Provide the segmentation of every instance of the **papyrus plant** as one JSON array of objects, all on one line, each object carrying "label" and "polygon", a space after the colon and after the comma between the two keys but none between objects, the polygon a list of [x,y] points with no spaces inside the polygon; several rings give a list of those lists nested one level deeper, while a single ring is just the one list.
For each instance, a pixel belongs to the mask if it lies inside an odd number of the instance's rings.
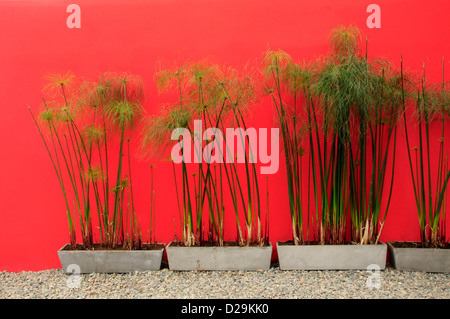
[{"label": "papyrus plant", "polygon": [[[69,90],[75,77],[69,73],[64,76],[57,75],[49,77],[51,94],[44,101],[42,110],[37,118],[31,113],[50,157],[65,199],[69,228],[71,248],[76,248],[76,218],[78,214],[82,238],[82,248],[92,248],[94,242],[92,216],[92,211],[97,211],[101,247],[113,248],[120,244],[123,248],[141,249],[141,233],[135,212],[131,176],[129,141],[129,132],[136,124],[141,114],[143,93],[141,81],[134,75],[105,73],[95,82],[84,81],[77,89]],[[120,137],[116,180],[111,180],[110,173],[114,166],[111,162],[110,140],[116,131]],[[128,166],[126,172],[123,157],[128,156]]]},{"label": "papyrus plant", "polygon": [[[320,69],[317,81],[312,89],[319,99],[324,115],[324,143],[331,136],[330,162],[326,165],[327,155],[322,158],[320,177],[323,181],[322,194],[327,190],[329,195],[322,202],[322,209],[320,242],[324,243],[327,239],[334,243],[344,243],[346,239],[347,212],[350,212],[351,241],[362,244],[376,244],[379,240],[388,210],[393,186],[396,145],[397,124],[401,103],[401,86],[400,77],[392,71],[388,62],[384,60],[369,58],[367,52],[367,39],[365,55],[359,47],[361,40],[358,28],[349,26],[337,28],[331,32],[331,56],[327,57]],[[381,214],[383,199],[385,210]]]},{"label": "papyrus plant", "polygon": [[[447,188],[450,175],[450,171],[444,145],[445,139],[445,126],[448,120],[450,101],[448,85],[444,77],[444,62],[442,70],[442,82],[437,84],[428,83],[424,69],[423,75],[416,86],[415,99],[415,110],[412,121],[418,133],[418,145],[412,145],[408,131],[406,105],[407,101],[406,96],[405,84],[402,60],[402,67],[401,78],[403,86],[402,98],[404,126],[410,171],[413,185],[415,202],[419,220],[420,238],[422,247],[446,247],[446,220]],[[430,131],[433,124],[441,122],[440,137],[436,140],[431,139]],[[436,158],[432,158],[432,151],[436,142],[439,150]]]},{"label": "papyrus plant", "polygon": [[398,120],[401,113],[401,78],[399,73],[393,71],[389,63],[379,60],[370,62],[368,69],[373,97],[366,110],[359,109],[357,120],[359,129],[356,129],[357,147],[351,154],[350,165],[351,212],[352,222],[351,241],[363,244],[378,244],[388,213],[393,189],[396,154]]},{"label": "papyrus plant", "polygon": [[[239,244],[249,246],[250,244],[262,246],[268,244],[268,211],[266,208],[265,225],[263,225],[262,218],[262,213],[259,175],[257,171],[255,158],[257,155],[248,134],[243,134],[249,131],[246,122],[246,117],[249,111],[248,107],[255,101],[255,86],[253,77],[244,72],[240,74],[237,70],[228,68],[220,74],[218,82],[219,91],[224,102],[225,114],[229,116],[227,121],[225,116],[218,121],[219,126],[224,132],[226,126],[230,127],[234,127],[238,129],[237,137],[242,145],[242,154],[244,158],[245,178],[242,178],[239,172],[239,165],[234,161],[228,164],[225,158],[230,151],[228,147],[229,143],[228,136],[224,138],[224,142],[226,148],[223,155],[225,164],[224,166],[235,213]],[[239,215],[239,205],[242,205],[242,211],[244,218],[245,229],[242,231]],[[229,175],[227,167],[229,165]]]},{"label": "papyrus plant", "polygon": [[308,118],[309,122],[305,121],[305,108],[310,107],[311,95],[310,89],[312,73],[312,66],[305,64],[296,64],[288,54],[281,50],[268,50],[263,60],[263,68],[265,79],[265,87],[266,93],[270,95],[276,110],[277,121],[280,126],[286,165],[288,191],[293,239],[295,244],[302,244],[308,241],[309,223],[305,228],[304,223],[304,210],[307,210],[307,221],[309,221],[309,203],[307,208],[304,202],[303,172],[302,162],[305,156],[304,139],[306,135],[305,132],[309,127],[311,138],[311,117]]},{"label": "papyrus plant", "polygon": [[[206,206],[209,205],[210,217],[220,214],[221,207],[217,205],[218,198],[217,193],[212,191],[213,175],[209,174],[205,177],[205,169],[203,161],[198,160],[203,154],[201,148],[201,136],[197,137],[193,134],[194,130],[192,120],[194,116],[205,117],[206,109],[214,104],[213,97],[211,93],[211,83],[214,71],[213,67],[197,64],[192,64],[173,69],[165,69],[158,71],[155,77],[158,88],[161,92],[174,90],[178,96],[178,101],[174,104],[165,106],[159,114],[148,118],[147,124],[143,132],[143,144],[144,150],[156,151],[162,153],[164,149],[173,144],[171,138],[173,133],[181,133],[176,137],[182,146],[181,151],[183,160],[181,162],[181,191],[179,191],[175,163],[173,163],[176,193],[179,210],[179,215],[182,231],[182,241],[186,246],[199,245],[203,239],[203,212]],[[184,129],[196,139],[195,156],[198,163],[196,172],[191,174],[186,163],[191,160],[184,160],[188,156],[184,151],[184,143],[192,143],[183,138]],[[216,235],[221,237],[219,230],[216,226]],[[194,190],[189,186],[194,182]],[[221,221],[214,225],[220,227]],[[204,197],[208,195],[208,201]],[[216,196],[214,202],[212,196]]]},{"label": "papyrus plant", "polygon": [[[245,151],[245,184],[238,170],[237,162],[227,163],[226,158],[229,150],[223,147],[221,142],[227,145],[225,136],[217,137],[215,132],[204,140],[204,136],[197,136],[195,126],[196,120],[211,128],[224,130],[230,123],[241,126],[245,131],[244,110],[253,96],[253,88],[249,79],[238,75],[234,70],[226,69],[203,61],[194,63],[189,63],[177,68],[160,70],[156,75],[156,81],[161,91],[169,90],[179,96],[174,104],[167,105],[156,115],[149,118],[143,137],[143,145],[145,150],[152,149],[160,153],[166,148],[175,145],[171,138],[175,136],[176,143],[180,143],[182,161],[177,164],[173,163],[174,176],[182,233],[182,241],[185,246],[211,244],[220,246],[224,245],[224,197],[230,194],[235,214],[239,245],[248,245],[256,240],[262,242],[263,237],[260,215],[260,200],[255,165],[250,163],[249,154]],[[190,155],[184,150],[189,146],[185,143],[194,144],[194,163],[190,163]],[[238,138],[248,143],[248,138],[239,130]],[[240,214],[244,215],[245,231],[242,230]],[[204,229],[204,216],[206,210],[208,230]],[[211,163],[213,151],[215,157],[224,160]],[[181,166],[181,179],[177,174],[176,166]],[[202,149],[205,141],[206,158]]]},{"label": "papyrus plant", "polygon": [[[282,133],[287,172],[288,189],[294,244],[302,244],[310,240],[323,244],[342,244],[348,241],[347,228],[351,227],[351,240],[363,244],[377,242],[385,220],[392,190],[393,170],[388,171],[389,163],[393,166],[395,155],[396,128],[401,93],[399,77],[392,73],[387,62],[380,60],[371,60],[359,50],[360,35],[358,29],[353,27],[340,27],[331,33],[331,54],[311,62],[294,63],[289,55],[282,51],[267,51],[264,61],[265,76],[268,81],[267,89],[276,108],[278,120]],[[301,163],[306,151],[303,145],[308,145],[309,157],[307,187],[313,189],[315,215],[310,214],[310,193],[302,194],[303,173]],[[385,214],[380,214],[382,199],[388,194]],[[388,175],[389,190],[383,190]]]}]

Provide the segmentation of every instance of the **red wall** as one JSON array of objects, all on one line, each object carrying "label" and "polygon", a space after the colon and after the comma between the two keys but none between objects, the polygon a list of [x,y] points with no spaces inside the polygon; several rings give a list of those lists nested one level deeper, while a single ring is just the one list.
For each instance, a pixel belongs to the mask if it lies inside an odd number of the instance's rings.
[{"label": "red wall", "polygon": [[[168,64],[209,57],[212,62],[240,66],[250,60],[255,61],[269,48],[286,50],[296,61],[327,53],[329,31],[340,25],[356,24],[364,35],[370,36],[369,54],[387,57],[398,66],[402,54],[406,68],[417,69],[426,61],[429,78],[440,79],[442,57],[448,54],[450,46],[450,31],[448,19],[449,1],[411,1],[402,0],[376,1],[381,9],[381,29],[368,29],[366,8],[373,1],[333,0],[300,1],[250,0],[163,0],[145,1],[77,0],[81,10],[81,29],[69,29],[66,25],[68,1],[0,1],[0,115],[0,270],[18,271],[25,270],[37,270],[60,267],[56,251],[69,239],[63,198],[53,168],[27,108],[37,111],[41,100],[41,90],[45,82],[43,78],[48,72],[63,73],[70,70],[77,75],[95,78],[104,71],[126,71],[141,75],[145,83],[147,112],[151,113],[159,109],[167,97],[158,95],[153,78],[156,63],[159,59]],[[393,199],[381,240],[418,240],[418,226],[405,151],[404,135],[402,131],[399,136],[399,151]],[[158,186],[156,190],[157,240],[166,243],[174,238],[173,218],[177,213],[170,163],[156,163],[155,180]],[[291,239],[290,224],[284,169],[281,164],[280,172],[270,177],[271,241]],[[133,162],[133,177],[137,208],[144,230],[147,222],[150,163],[135,158]],[[274,115],[271,104],[263,98],[251,122],[253,126],[272,127]]]}]

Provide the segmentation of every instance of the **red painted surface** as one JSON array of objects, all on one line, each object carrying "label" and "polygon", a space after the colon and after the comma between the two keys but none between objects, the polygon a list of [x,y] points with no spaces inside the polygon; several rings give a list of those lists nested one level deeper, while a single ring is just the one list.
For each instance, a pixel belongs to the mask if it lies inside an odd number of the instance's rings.
[{"label": "red painted surface", "polygon": [[[398,66],[402,54],[406,68],[419,69],[425,61],[430,79],[440,80],[442,58],[450,53],[449,1],[428,1],[425,7],[422,1],[375,1],[381,8],[381,29],[368,29],[366,8],[372,1],[335,1],[329,0],[307,1],[242,0],[144,1],[93,1],[79,0],[77,4],[81,7],[81,29],[68,29],[66,23],[68,1],[0,1],[0,150],[0,270],[18,271],[47,269],[60,267],[56,251],[69,240],[63,199],[53,168],[27,108],[38,111],[45,74],[50,72],[61,73],[70,70],[77,75],[95,78],[104,71],[126,71],[141,75],[145,84],[146,101],[145,107],[149,113],[156,112],[167,97],[158,95],[153,78],[156,63],[159,59],[168,64],[209,57],[212,62],[237,66],[259,59],[268,48],[285,50],[296,60],[309,59],[327,52],[329,31],[340,25],[356,24],[364,36],[369,35],[369,55],[385,56]],[[400,132],[398,146],[399,150],[393,199],[381,240],[418,240],[418,228],[403,132]],[[168,242],[174,238],[173,217],[178,215],[170,162],[155,163],[157,241]],[[272,242],[291,238],[285,171],[281,163],[280,172],[270,177],[270,233]],[[150,163],[134,158],[133,165],[137,210],[144,230],[148,224]],[[260,127],[273,127],[274,114],[271,103],[262,98],[249,125]],[[229,211],[229,223],[234,230],[232,215]]]}]

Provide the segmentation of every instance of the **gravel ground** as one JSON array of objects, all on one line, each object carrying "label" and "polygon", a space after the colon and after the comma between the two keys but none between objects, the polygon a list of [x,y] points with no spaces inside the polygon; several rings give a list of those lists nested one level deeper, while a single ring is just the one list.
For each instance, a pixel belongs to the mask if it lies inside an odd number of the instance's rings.
[{"label": "gravel ground", "polygon": [[216,299],[240,298],[303,299],[313,298],[354,299],[364,298],[373,299],[406,299],[410,298],[431,299],[450,299],[450,274],[439,274],[415,272],[401,272],[389,267],[379,273],[379,277],[366,271],[282,271],[276,266],[267,271],[205,271],[173,272],[164,267],[160,271],[138,272],[127,274],[87,274],[76,277],[68,276],[60,269],[55,269],[36,272],[22,272],[16,273],[0,272],[0,299],[48,298],[89,299],[101,298],[106,299],[139,299],[143,298],[176,299],[190,298],[203,299],[207,298]]}]

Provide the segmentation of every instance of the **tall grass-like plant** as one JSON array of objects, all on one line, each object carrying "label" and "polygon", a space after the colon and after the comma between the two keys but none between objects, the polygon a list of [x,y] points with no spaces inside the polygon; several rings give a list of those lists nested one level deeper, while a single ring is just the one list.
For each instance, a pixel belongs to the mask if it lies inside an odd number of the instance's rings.
[{"label": "tall grass-like plant", "polygon": [[[218,136],[214,129],[223,129],[231,123],[242,126],[245,131],[244,110],[253,96],[253,88],[249,79],[238,75],[234,70],[221,68],[204,61],[186,64],[179,68],[162,70],[156,73],[156,81],[161,91],[171,90],[178,95],[178,101],[174,104],[165,106],[159,114],[149,118],[143,137],[143,149],[162,150],[172,144],[170,138],[176,129],[182,129],[177,136],[177,141],[181,146],[181,184],[176,172],[176,166],[173,162],[173,167],[182,233],[182,241],[185,246],[202,245],[224,245],[224,224],[225,212],[224,199],[227,194],[231,195],[236,221],[239,245],[248,245],[263,238],[260,211],[260,198],[255,165],[249,161],[249,155],[244,150],[246,179],[244,184],[238,170],[236,162],[227,163],[229,149],[224,149],[223,144],[227,145],[225,136]],[[201,120],[202,124],[213,129],[203,150],[204,136],[196,136],[195,120]],[[192,154],[185,154],[186,142],[194,145],[194,163],[189,165],[185,159]],[[240,219],[240,205],[244,215],[246,234],[242,231]],[[238,137],[244,145],[250,141],[240,130]],[[205,225],[204,214],[205,210],[207,214],[208,232],[204,230]],[[192,139],[187,141],[182,132],[188,132]],[[193,167],[195,173],[190,173]],[[211,162],[213,155],[215,160]]]},{"label": "tall grass-like plant", "polygon": [[[267,90],[273,101],[282,134],[287,171],[288,191],[294,242],[298,245],[312,240],[321,244],[343,244],[347,242],[347,228],[351,228],[351,240],[362,244],[377,243],[386,218],[393,186],[397,123],[401,100],[400,77],[393,72],[386,61],[370,59],[359,50],[360,34],[356,27],[340,27],[331,32],[331,55],[312,62],[294,63],[289,55],[282,51],[268,51],[263,62],[267,83]],[[310,214],[310,192],[305,199],[302,186],[303,181],[302,162],[305,152],[304,145],[308,145],[309,157],[308,189],[312,186],[316,214]],[[387,192],[388,198],[384,215],[380,211]],[[384,190],[387,176],[390,183],[388,191]],[[389,163],[393,168],[388,171]]]},{"label": "tall grass-like plant", "polygon": [[[308,241],[308,234],[309,226],[304,227],[304,211],[305,207],[302,183],[303,183],[302,172],[302,161],[305,154],[305,150],[303,146],[304,132],[307,128],[311,129],[311,125],[306,124],[302,119],[305,114],[300,111],[311,98],[310,83],[312,75],[312,68],[307,65],[296,64],[286,52],[279,50],[276,51],[270,50],[266,52],[263,62],[264,73],[266,80],[266,91],[270,96],[275,106],[277,118],[281,130],[286,164],[289,201],[293,238],[295,244],[303,244]],[[307,219],[309,220],[309,209]]]},{"label": "tall grass-like plant", "polygon": [[367,116],[362,113],[359,118],[360,125],[359,138],[356,156],[357,165],[351,166],[353,181],[353,193],[352,210],[357,213],[352,213],[352,241],[364,244],[378,244],[388,213],[394,182],[398,122],[401,111],[401,75],[392,70],[391,66],[384,61],[376,61],[372,66],[372,75],[374,100],[369,104]]},{"label": "tall grass-like plant", "polygon": [[[361,147],[360,152],[365,154],[365,128],[368,104],[372,102],[368,65],[366,59],[359,55],[358,44],[360,39],[359,30],[351,27],[345,28],[332,30],[331,37],[332,55],[327,59],[319,72],[318,79],[314,88],[316,93],[322,100],[327,130],[329,124],[330,132],[324,132],[324,144],[330,140],[331,146],[329,162],[324,149],[323,163],[320,170],[320,175],[322,186],[322,214],[320,222],[320,242],[323,243],[328,240],[333,244],[343,244],[346,240],[347,213],[351,208],[353,222],[357,219],[353,216],[355,209],[354,160],[352,154],[352,133],[351,128],[353,111],[358,115],[361,124],[359,144]],[[350,179],[350,188],[347,184]]]},{"label": "tall grass-like plant", "polygon": [[[242,146],[242,154],[244,158],[245,176],[244,182],[241,178],[235,161],[224,165],[230,192],[232,197],[238,232],[238,240],[239,244],[249,246],[250,244],[262,246],[268,244],[268,219],[266,210],[266,226],[262,224],[260,184],[256,167],[255,162],[257,154],[253,152],[256,145],[253,145],[247,133],[244,137],[244,132],[248,133],[248,129],[245,118],[250,104],[255,101],[255,87],[253,78],[247,74],[240,74],[234,69],[227,69],[220,77],[218,83],[219,88],[224,99],[225,113],[229,115],[231,122],[224,119],[221,122],[222,132],[226,124],[230,127],[237,127],[238,131],[237,137],[240,141]],[[242,231],[239,216],[239,198],[242,205],[242,211],[244,216],[245,228],[245,232]],[[224,137],[226,149],[224,153],[224,162],[227,162],[225,156],[230,151],[228,148],[228,137]],[[230,168],[230,174],[228,174],[226,167],[228,164]],[[231,174],[231,183],[229,176]]]},{"label": "tall grass-like plant", "polygon": [[[403,115],[408,154],[409,164],[413,185],[416,206],[419,220],[420,238],[422,247],[432,247],[436,248],[447,247],[446,236],[446,215],[447,187],[450,176],[450,171],[444,146],[445,138],[445,125],[448,118],[450,102],[448,86],[444,77],[444,64],[443,62],[442,77],[442,83],[434,85],[426,82],[425,68],[417,87],[415,102],[415,116],[414,121],[417,125],[419,140],[419,145],[412,148],[408,133],[406,111],[406,93],[404,87],[402,94]],[[439,148],[437,163],[433,164],[431,157],[433,146],[430,136],[430,130],[432,123],[442,121],[441,132],[438,142]],[[404,83],[403,66],[403,60],[401,74],[402,84]]]},{"label": "tall grass-like plant", "polygon": [[[329,197],[322,201],[322,208],[326,212],[321,221],[321,229],[328,229],[327,233],[321,232],[321,243],[328,235],[332,243],[344,243],[346,234],[347,211],[350,210],[351,241],[362,244],[377,244],[387,215],[393,187],[397,124],[401,102],[400,97],[401,88],[399,78],[391,69],[387,61],[368,58],[366,41],[366,54],[362,54],[359,48],[360,34],[358,28],[349,26],[337,28],[331,32],[331,42],[332,56],[326,60],[319,73],[317,82],[314,86],[314,90],[321,100],[324,116],[324,145],[329,124],[331,129],[331,144],[330,161],[328,165],[324,156],[320,177],[325,182],[321,190],[330,189]],[[385,211],[381,215],[382,199],[387,199]],[[388,162],[393,167],[388,172]]]},{"label": "tall grass-like plant", "polygon": [[[196,65],[187,65],[174,69],[165,69],[158,72],[155,76],[159,91],[169,91],[173,89],[177,92],[178,102],[172,105],[168,105],[156,116],[149,118],[143,134],[143,144],[146,149],[151,148],[158,149],[171,145],[171,136],[174,131],[181,129],[186,131],[197,140],[195,151],[195,157],[198,163],[197,173],[190,175],[187,163],[192,159],[184,160],[192,154],[185,154],[185,148],[184,143],[190,143],[190,141],[185,141],[182,134],[178,135],[178,141],[181,145],[182,160],[181,165],[181,181],[182,188],[179,194],[174,162],[174,171],[177,200],[182,203],[179,207],[179,211],[182,231],[182,241],[187,246],[200,244],[203,224],[203,213],[205,201],[203,190],[207,190],[210,183],[204,180],[204,163],[200,160],[203,155],[201,148],[202,137],[195,136],[191,121],[192,116],[204,113],[210,101],[206,98],[209,93],[208,80],[210,69]],[[194,191],[189,185],[194,180]]]},{"label": "tall grass-like plant", "polygon": [[[114,202],[112,210],[112,226],[118,225],[122,233],[121,236],[124,241],[124,189],[129,188],[128,199],[128,205],[127,209],[132,211],[128,214],[132,217],[130,221],[133,237],[130,243],[140,250],[142,241],[139,229],[135,229],[136,225],[136,213],[134,207],[134,203],[131,176],[131,166],[129,165],[129,174],[124,173],[124,166],[123,159],[125,155],[125,142],[129,141],[125,136],[125,132],[133,127],[142,114],[143,89],[141,79],[133,75],[127,74],[116,74],[106,73],[103,80],[108,88],[109,99],[104,108],[105,116],[113,132],[117,131],[120,135],[119,149],[116,181],[112,189],[114,196]],[[113,229],[113,246],[117,240],[117,236],[121,233],[116,229]]]},{"label": "tall grass-like plant", "polygon": [[[51,101],[44,100],[44,106],[38,118],[30,111],[50,157],[64,196],[69,224],[70,242],[72,249],[77,248],[76,233],[76,218],[78,214],[82,239],[82,248],[91,249],[94,245],[92,211],[97,211],[100,241],[99,245],[103,248],[114,248],[119,245],[129,249],[141,249],[141,233],[135,210],[132,187],[129,142],[129,137],[125,137],[136,123],[141,114],[142,88],[140,80],[133,75],[104,73],[97,82],[84,81],[77,91],[71,90],[72,96],[68,96],[69,85],[75,78],[69,72],[66,76],[54,75],[50,77],[50,83],[46,88]],[[109,141],[115,130],[120,133],[120,148],[116,182],[112,184],[109,175],[111,167]],[[128,171],[124,173],[123,157],[128,156]],[[41,126],[45,128],[49,136],[46,136]],[[71,202],[73,196],[73,209]]]},{"label": "tall grass-like plant", "polygon": [[[57,150],[57,146],[62,147],[58,133],[55,124],[58,114],[63,113],[59,108],[54,110],[49,109],[44,99],[44,107],[39,117],[39,118],[48,130],[50,134],[51,146],[47,143],[45,138],[36,118],[33,114],[30,107],[28,107],[35,123],[44,142],[47,151],[49,155],[54,169],[56,173],[64,197],[69,228],[70,244],[73,249],[76,245],[75,219],[75,215],[72,211],[63,177]],[[61,78],[52,82],[59,85],[63,94],[65,95],[65,89],[73,77],[72,74],[68,73],[65,78]],[[66,168],[71,172],[67,163],[65,159]],[[73,187],[75,194],[78,194],[75,187]],[[72,175],[69,176],[73,180]],[[73,182],[71,186],[74,186]]]}]

